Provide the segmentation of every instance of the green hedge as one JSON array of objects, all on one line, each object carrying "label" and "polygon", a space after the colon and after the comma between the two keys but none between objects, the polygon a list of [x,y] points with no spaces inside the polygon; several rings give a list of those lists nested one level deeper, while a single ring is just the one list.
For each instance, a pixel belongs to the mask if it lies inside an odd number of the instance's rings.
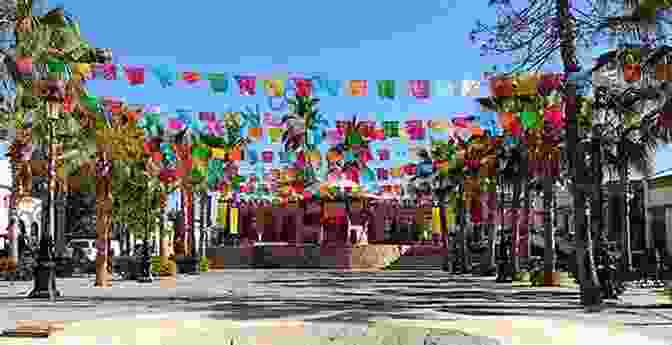
[{"label": "green hedge", "polygon": [[208,260],[206,256],[202,256],[200,257],[199,270],[202,272],[207,272],[209,269],[209,264]]}]

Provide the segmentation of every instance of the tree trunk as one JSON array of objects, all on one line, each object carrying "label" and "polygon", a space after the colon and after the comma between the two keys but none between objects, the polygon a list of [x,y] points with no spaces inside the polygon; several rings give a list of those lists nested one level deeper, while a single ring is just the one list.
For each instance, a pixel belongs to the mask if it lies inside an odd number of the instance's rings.
[{"label": "tree trunk", "polygon": [[187,214],[188,210],[187,204],[188,202],[188,196],[189,192],[186,185],[182,185],[180,189],[181,203],[180,212],[180,216],[177,221],[176,228],[176,234],[174,240],[174,248],[176,256],[187,256],[187,247],[186,238],[187,236],[189,223]]},{"label": "tree trunk", "polygon": [[19,164],[15,159],[19,157],[10,158],[10,168],[12,181],[12,185],[8,202],[8,231],[10,235],[11,243],[10,261],[15,265],[18,263],[18,235],[16,230],[18,223],[17,205],[18,197],[17,164]]},{"label": "tree trunk", "polygon": [[[165,206],[160,210],[159,233],[160,239],[159,243],[160,259],[160,264],[161,268],[168,267],[170,254],[169,251],[169,241],[168,232],[165,228],[166,218]],[[165,203],[167,199],[166,193],[162,193],[161,197]],[[172,274],[176,273],[171,271],[168,273]],[[161,273],[165,274],[168,272],[160,272]]]},{"label": "tree trunk", "polygon": [[[112,207],[111,182],[108,175],[107,177],[98,177],[96,180],[96,244],[97,248],[96,267],[96,277],[95,286],[100,287],[108,287],[109,285],[107,265],[108,261],[107,257],[109,253],[108,248],[108,241],[111,231],[111,217]],[[103,148],[99,147],[99,152],[102,152],[103,158],[107,155]]]},{"label": "tree trunk", "polygon": [[[579,280],[581,285],[581,303],[586,306],[593,306],[601,304],[601,298],[596,279],[592,279],[586,273],[586,264],[593,264],[590,270],[594,270],[594,264],[591,257],[592,248],[588,247],[589,252],[586,253],[586,241],[590,241],[590,238],[586,238],[585,219],[585,203],[584,192],[578,185],[578,178],[583,176],[583,158],[577,154],[578,133],[577,112],[577,89],[575,83],[569,81],[565,91],[566,103],[565,110],[567,122],[567,151],[569,158],[572,183],[573,210],[576,227],[576,251]],[[565,73],[574,72],[574,68],[578,63],[576,53],[576,23],[570,11],[570,0],[556,0],[556,4],[560,41],[560,51]],[[589,255],[586,261],[586,254]]]},{"label": "tree trunk", "polygon": [[[534,208],[533,199],[535,195],[530,189],[529,185],[530,179],[529,175],[526,174],[522,184],[523,199],[522,216],[519,222],[521,225],[524,224],[523,228],[519,228],[519,239],[520,243],[519,248],[523,248],[527,247],[527,255],[523,256],[521,251],[519,251],[519,259],[524,258],[523,262],[529,267],[529,259],[530,253],[529,249],[530,245],[530,237],[533,229],[531,213]],[[522,230],[525,230],[524,234],[526,237],[524,240]]]},{"label": "tree trunk", "polygon": [[623,257],[622,261],[623,267],[626,271],[630,271],[632,266],[631,234],[630,214],[628,196],[630,188],[629,187],[629,171],[627,163],[621,166],[619,170],[620,190],[621,194],[622,211],[620,215],[622,227],[623,231],[621,235],[623,252]]},{"label": "tree trunk", "polygon": [[206,192],[201,192],[200,199],[201,204],[200,211],[199,235],[198,239],[199,254],[203,256],[205,252],[204,250],[205,246],[204,245],[206,233],[207,200],[208,196]]},{"label": "tree trunk", "polygon": [[442,245],[445,251],[443,263],[443,269],[447,271],[449,270],[450,263],[449,262],[450,258],[450,254],[448,248],[448,227],[445,207],[446,197],[447,193],[443,192],[438,193],[439,207],[439,214],[441,230],[442,241]]},{"label": "tree trunk", "polygon": [[[520,239],[520,225],[519,221],[521,212],[521,197],[520,199],[522,184],[522,177],[518,181],[514,182],[511,209],[512,243],[511,253],[512,255],[512,271],[516,273],[521,271],[520,262],[520,254],[518,250]],[[500,247],[504,245],[504,243],[500,243]]]},{"label": "tree trunk", "polygon": [[461,181],[460,190],[457,197],[458,218],[459,230],[458,232],[459,236],[459,245],[460,251],[459,255],[461,258],[461,269],[462,273],[467,273],[471,271],[471,265],[470,254],[468,245],[467,230],[466,207],[464,199],[465,190],[464,179]]},{"label": "tree trunk", "polygon": [[[553,273],[555,269],[555,243],[553,223],[553,198],[554,192],[553,188],[554,180],[554,176],[544,176],[543,185],[544,192],[543,193],[543,209],[544,237],[544,271],[545,277],[550,277]],[[548,283],[548,279],[544,280]]]},{"label": "tree trunk", "polygon": [[496,211],[496,205],[498,204],[496,200],[498,194],[497,191],[497,185],[495,185],[494,194],[490,193],[488,194],[488,198],[495,198],[495,200],[488,199],[487,204],[484,209],[486,210],[485,225],[487,232],[487,247],[485,260],[483,260],[481,270],[483,275],[488,275],[495,271],[496,267],[496,247],[495,249],[497,232],[495,222],[491,220],[497,218],[492,216]]}]

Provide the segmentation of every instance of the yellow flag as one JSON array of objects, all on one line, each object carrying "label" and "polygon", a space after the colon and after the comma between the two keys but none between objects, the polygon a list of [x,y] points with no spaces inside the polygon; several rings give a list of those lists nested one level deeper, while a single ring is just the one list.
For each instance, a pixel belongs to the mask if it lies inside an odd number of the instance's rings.
[{"label": "yellow flag", "polygon": [[233,234],[238,234],[238,208],[231,208],[230,216],[230,233]]},{"label": "yellow flag", "polygon": [[226,149],[218,148],[211,148],[212,156],[212,158],[217,159],[225,159],[226,157],[227,152]]},{"label": "yellow flag", "polygon": [[438,207],[434,207],[432,213],[432,233],[440,234],[442,232],[441,225],[440,212],[440,208]]},{"label": "yellow flag", "polygon": [[268,80],[264,80],[264,88],[266,95],[267,96],[276,97],[280,97],[284,95],[284,80],[280,79],[272,79]]},{"label": "yellow flag", "polygon": [[277,127],[269,127],[268,130],[269,137],[271,141],[271,143],[275,143],[279,142],[282,138],[283,130],[283,128]]},{"label": "yellow flag", "polygon": [[409,140],[409,136],[405,128],[400,128],[399,131],[399,136],[401,143],[406,144],[408,144]]},{"label": "yellow flag", "polygon": [[76,63],[73,67],[73,79],[78,80],[85,80],[90,78],[91,74],[91,65],[87,63]]},{"label": "yellow flag", "polygon": [[446,217],[447,221],[446,222],[447,224],[452,225],[456,224],[456,214],[454,209],[450,207],[449,207],[447,208],[446,209]]}]

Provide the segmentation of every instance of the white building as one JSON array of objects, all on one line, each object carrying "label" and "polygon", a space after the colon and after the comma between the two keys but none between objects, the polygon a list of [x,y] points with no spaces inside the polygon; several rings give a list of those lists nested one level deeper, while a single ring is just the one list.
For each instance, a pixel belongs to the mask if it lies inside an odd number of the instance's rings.
[{"label": "white building", "polygon": [[[34,198],[26,198],[20,202],[17,206],[19,221],[17,230],[25,229],[27,234],[30,236],[31,241],[37,241],[39,238],[41,223],[42,200]],[[10,165],[9,160],[5,159],[0,159],[0,234],[6,233],[9,219],[9,200],[11,193],[11,187],[12,183]]]}]

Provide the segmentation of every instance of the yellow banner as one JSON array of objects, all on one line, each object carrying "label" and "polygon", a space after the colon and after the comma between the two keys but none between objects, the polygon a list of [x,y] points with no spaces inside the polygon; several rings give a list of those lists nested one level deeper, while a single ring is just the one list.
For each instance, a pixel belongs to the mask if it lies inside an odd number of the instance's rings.
[{"label": "yellow banner", "polygon": [[231,222],[230,223],[230,233],[233,234],[238,234],[238,208],[231,208],[230,217]]}]

